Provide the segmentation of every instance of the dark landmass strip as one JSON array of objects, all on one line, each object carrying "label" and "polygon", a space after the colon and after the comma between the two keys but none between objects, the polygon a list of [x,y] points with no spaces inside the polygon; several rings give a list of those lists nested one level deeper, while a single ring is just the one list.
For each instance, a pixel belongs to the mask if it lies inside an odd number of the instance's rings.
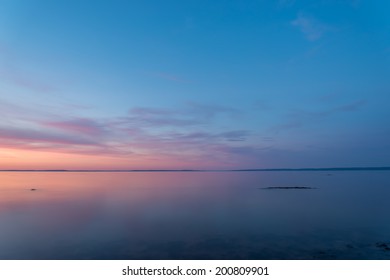
[{"label": "dark landmass strip", "polygon": [[61,169],[24,169],[6,169],[0,170],[0,172],[250,172],[273,171],[383,171],[390,170],[390,167],[341,167],[343,168],[335,167],[330,168],[282,168],[260,169],[209,169],[205,170],[201,169],[140,169],[118,170],[101,170],[87,169],[83,170]]},{"label": "dark landmass strip", "polygon": [[271,190],[274,189],[284,189],[282,190],[287,189],[316,189],[312,187],[297,186],[293,186],[295,187],[270,187],[260,188],[263,189]]},{"label": "dark landmass strip", "polygon": [[334,167],[330,168],[286,168],[266,169],[248,169],[228,170],[229,171],[373,171],[390,170],[390,167],[340,167]]}]

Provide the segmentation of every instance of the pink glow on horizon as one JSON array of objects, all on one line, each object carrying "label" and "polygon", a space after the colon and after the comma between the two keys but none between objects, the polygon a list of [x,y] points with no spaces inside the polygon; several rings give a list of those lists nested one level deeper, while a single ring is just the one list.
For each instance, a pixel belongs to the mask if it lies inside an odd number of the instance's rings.
[{"label": "pink glow on horizon", "polygon": [[188,160],[185,160],[166,155],[130,155],[126,157],[111,155],[74,154],[49,151],[8,149],[0,149],[0,169],[103,169],[168,169],[210,169],[224,167],[232,167],[228,165],[223,165],[214,161],[206,161],[206,158],[199,158],[193,159],[189,156]]}]

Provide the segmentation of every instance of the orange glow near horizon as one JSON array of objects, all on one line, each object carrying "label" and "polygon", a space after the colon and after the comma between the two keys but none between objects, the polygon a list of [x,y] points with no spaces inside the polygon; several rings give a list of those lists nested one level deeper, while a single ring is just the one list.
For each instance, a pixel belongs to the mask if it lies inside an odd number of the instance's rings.
[{"label": "orange glow near horizon", "polygon": [[20,170],[27,169],[110,169],[169,169],[212,168],[211,163],[199,162],[194,161],[190,162],[184,162],[177,159],[166,156],[134,155],[130,155],[127,157],[111,155],[75,154],[50,151],[28,150],[2,148],[0,151],[0,169],[16,169]]},{"label": "orange glow near horizon", "polygon": [[[113,157],[97,155],[88,155],[72,154],[44,151],[30,150],[0,149],[0,169],[94,169],[126,168],[126,166],[130,166],[132,159],[115,158]],[[139,165],[145,165],[141,161]]]}]

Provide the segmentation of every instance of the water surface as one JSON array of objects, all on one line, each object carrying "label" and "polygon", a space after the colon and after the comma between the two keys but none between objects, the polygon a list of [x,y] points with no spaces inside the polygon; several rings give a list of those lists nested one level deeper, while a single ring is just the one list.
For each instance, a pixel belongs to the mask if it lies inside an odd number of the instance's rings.
[{"label": "water surface", "polygon": [[[285,172],[140,172],[118,173],[44,172],[0,172],[0,259],[390,259],[390,171],[325,171]],[[314,189],[263,189],[270,187],[288,187],[305,186]]]}]

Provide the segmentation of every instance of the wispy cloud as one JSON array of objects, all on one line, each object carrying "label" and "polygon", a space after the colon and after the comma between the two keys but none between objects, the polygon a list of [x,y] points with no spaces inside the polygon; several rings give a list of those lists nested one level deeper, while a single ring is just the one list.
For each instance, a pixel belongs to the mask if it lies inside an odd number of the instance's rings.
[{"label": "wispy cloud", "polygon": [[203,121],[191,115],[186,114],[180,111],[174,110],[154,108],[140,107],[136,107],[129,110],[129,114],[123,120],[131,125],[148,126],[183,126],[194,125],[198,124]]},{"label": "wispy cloud", "polygon": [[108,133],[104,127],[104,122],[92,119],[73,117],[67,115],[67,109],[64,114],[60,109],[57,113],[46,111],[44,107],[15,104],[11,102],[0,100],[0,148],[3,147],[19,149],[48,151],[81,154],[89,154],[116,153],[116,148],[105,142],[105,137]]},{"label": "wispy cloud", "polygon": [[333,107],[329,109],[325,110],[312,111],[304,110],[295,110],[287,115],[287,121],[278,125],[274,126],[271,130],[274,132],[279,132],[302,127],[306,124],[315,122],[319,120],[324,119],[333,115],[341,113],[357,111],[367,103],[366,99],[365,101],[360,99],[349,103]]},{"label": "wispy cloud", "polygon": [[356,111],[360,109],[360,108],[366,104],[367,104],[367,101],[365,100],[356,100],[356,101],[346,104],[339,106],[335,108],[331,111],[331,113],[340,112],[345,112]]},{"label": "wispy cloud", "polygon": [[78,155],[109,156],[121,158],[133,153],[130,148],[119,145],[114,145],[107,141],[97,138],[95,139],[86,135],[81,135],[77,133],[61,133],[57,131],[47,130],[42,126],[40,130],[26,128],[0,127],[0,148],[8,148],[21,150],[40,151]]},{"label": "wispy cloud", "polygon": [[185,165],[188,163],[196,163],[198,167],[206,164],[210,164],[215,167],[218,166],[236,166],[242,163],[243,159],[253,161],[258,159],[259,154],[254,152],[258,150],[258,147],[246,143],[246,139],[250,134],[245,131],[229,131],[227,132],[213,134],[204,132],[181,133],[177,132],[173,133],[162,133],[155,135],[145,132],[141,133],[136,136],[135,141],[130,141],[127,145],[133,149],[139,154],[145,156],[152,156],[157,159],[168,158]]},{"label": "wispy cloud", "polygon": [[156,126],[161,127],[175,127],[192,126],[210,123],[218,116],[226,116],[232,118],[238,117],[241,113],[239,110],[232,108],[219,105],[212,105],[195,103],[189,102],[182,107],[184,108],[174,109],[167,109],[148,107],[135,107],[129,110],[129,115],[121,119],[122,124],[126,123],[131,126],[152,127]]},{"label": "wispy cloud", "polygon": [[[3,48],[2,52],[0,46],[0,54],[6,57],[7,63],[0,64],[0,79],[5,82],[12,85],[26,89],[30,90],[37,93],[46,93],[53,92],[57,90],[54,86],[44,81],[32,73],[28,71],[23,70],[15,66],[13,61],[8,57],[13,57],[8,49]],[[11,62],[8,61],[11,60]]]},{"label": "wispy cloud", "polygon": [[57,134],[50,131],[49,132],[45,131],[31,129],[21,128],[14,128],[0,127],[0,139],[5,140],[9,140],[15,143],[27,143],[38,146],[38,144],[43,144],[47,143],[60,144],[70,145],[74,144],[79,145],[96,145],[97,142],[81,137],[73,135],[72,136],[64,134]]},{"label": "wispy cloud", "polygon": [[[222,130],[210,130],[213,126],[213,122],[220,118],[238,118],[242,113],[238,110],[226,106],[188,102],[182,106],[173,109],[168,108],[135,107],[130,109],[127,116],[120,116],[107,119],[101,119],[80,117],[63,114],[46,114],[38,109],[31,110],[22,106],[16,106],[12,109],[3,111],[4,117],[0,123],[0,147],[26,150],[59,152],[69,154],[92,155],[96,156],[103,155],[124,159],[128,157],[152,161],[164,159],[168,161],[182,162],[184,166],[188,163],[201,165],[202,161],[219,165],[228,164],[227,157],[231,154],[230,165],[238,157],[247,157],[244,147],[249,147],[247,142],[252,136],[251,131],[239,129]],[[17,121],[12,122],[8,120],[13,118],[18,115]],[[241,156],[239,150],[244,149]]]},{"label": "wispy cloud", "polygon": [[95,157],[104,156],[123,162],[131,162],[135,164],[139,162],[147,162],[152,166],[175,166],[197,167],[206,165],[212,168],[242,166],[262,166],[262,161],[271,159],[270,150],[278,147],[278,141],[269,136],[274,136],[280,132],[309,125],[335,115],[360,110],[365,104],[366,100],[355,100],[355,101],[334,106],[327,109],[314,111],[304,110],[297,110],[289,113],[285,122],[273,127],[268,135],[264,134],[260,135],[252,130],[244,129],[238,121],[236,126],[230,125],[228,130],[215,124],[221,119],[227,121],[239,119],[243,113],[235,108],[212,104],[193,103],[189,102],[175,108],[153,107],[135,107],[130,109],[126,115],[103,119],[80,117],[68,112],[55,114],[46,113],[38,108],[30,109],[19,105],[11,106],[3,105],[3,109],[10,108],[1,112],[5,117],[0,120],[0,148],[59,153],[70,155],[86,155]]},{"label": "wispy cloud", "polygon": [[357,100],[352,102],[345,104],[333,107],[329,109],[325,110],[314,111],[300,110],[290,114],[291,117],[302,118],[312,119],[313,118],[321,118],[330,116],[337,113],[343,112],[347,112],[356,111],[368,102],[365,100]]},{"label": "wispy cloud", "polygon": [[44,119],[50,119],[56,115],[43,110],[34,106],[24,106],[20,104],[16,104],[7,100],[0,98],[0,113],[1,121],[28,120],[36,120],[41,118]]},{"label": "wispy cloud", "polygon": [[292,21],[291,20],[291,25],[299,29],[304,35],[307,40],[311,41],[315,41],[320,39],[330,28],[329,26],[319,21],[313,17],[311,17],[302,13],[299,13],[296,19]]},{"label": "wispy cloud", "polygon": [[74,133],[79,133],[84,135],[95,136],[101,135],[104,133],[104,129],[103,125],[99,123],[94,120],[85,118],[76,118],[74,119],[62,121],[47,121],[42,123],[42,125],[60,130],[66,131]]},{"label": "wispy cloud", "polygon": [[52,93],[58,90],[51,84],[41,77],[40,77],[33,72],[27,70],[20,67],[19,63],[17,61],[17,56],[13,50],[7,44],[0,41],[0,59],[3,63],[0,63],[0,80],[6,83],[14,86],[32,91],[36,93]]},{"label": "wispy cloud", "polygon": [[161,136],[166,140],[180,141],[194,144],[194,143],[198,144],[202,142],[205,143],[216,142],[220,141],[237,142],[245,141],[250,134],[250,132],[245,130],[237,130],[233,131],[227,131],[219,133],[211,133],[200,131],[193,132],[187,133],[169,133]]}]

